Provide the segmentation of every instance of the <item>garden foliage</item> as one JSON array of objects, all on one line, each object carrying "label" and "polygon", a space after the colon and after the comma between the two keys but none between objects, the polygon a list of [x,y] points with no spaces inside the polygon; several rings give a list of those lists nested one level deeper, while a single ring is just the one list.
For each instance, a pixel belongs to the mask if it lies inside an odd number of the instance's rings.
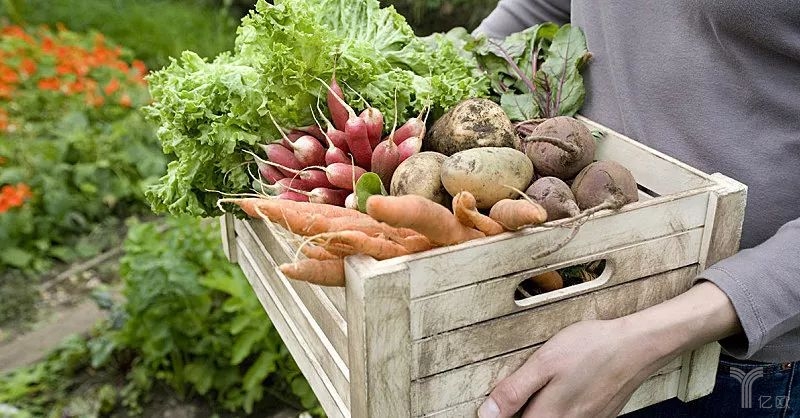
[{"label": "garden foliage", "polygon": [[102,243],[84,236],[109,219],[147,211],[142,202],[144,185],[164,171],[165,157],[158,150],[152,129],[143,119],[136,109],[150,101],[143,77],[147,70],[142,62],[133,59],[129,53],[105,39],[101,34],[81,35],[62,28],[25,30],[17,25],[0,28],[0,244],[0,271],[10,267],[30,271],[42,271],[48,268],[53,260],[68,261],[94,254]]}]

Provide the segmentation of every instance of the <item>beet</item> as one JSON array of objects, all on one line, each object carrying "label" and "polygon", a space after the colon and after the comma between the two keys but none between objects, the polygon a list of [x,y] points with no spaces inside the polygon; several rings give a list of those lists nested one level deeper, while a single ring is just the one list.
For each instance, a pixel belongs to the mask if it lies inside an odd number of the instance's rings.
[{"label": "beet", "polygon": [[594,138],[588,128],[578,120],[567,116],[558,116],[544,121],[534,128],[529,136],[522,139],[520,146],[522,151],[531,159],[537,173],[542,176],[551,176],[566,180],[574,176],[593,161],[596,147]]},{"label": "beet", "polygon": [[581,213],[570,187],[563,181],[555,177],[550,176],[540,178],[533,183],[524,193],[545,208],[548,215],[547,221],[551,221],[576,216]]},{"label": "beet", "polygon": [[638,201],[638,191],[636,182],[631,172],[620,164],[613,161],[605,160],[592,163],[583,169],[576,177],[571,188],[580,209],[584,210],[606,204],[608,208],[618,208],[626,204]]}]

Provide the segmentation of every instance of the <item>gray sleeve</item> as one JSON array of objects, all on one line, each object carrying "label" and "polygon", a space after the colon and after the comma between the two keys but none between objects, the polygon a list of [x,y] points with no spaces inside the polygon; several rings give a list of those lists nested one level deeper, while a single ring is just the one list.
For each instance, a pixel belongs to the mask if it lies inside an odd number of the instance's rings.
[{"label": "gray sleeve", "polygon": [[553,22],[561,25],[570,22],[570,0],[500,0],[497,6],[489,16],[485,18],[474,33],[484,33],[491,38],[501,38],[528,28],[542,22]]},{"label": "gray sleeve", "polygon": [[[743,250],[731,257],[718,262],[699,275],[699,279],[704,279],[714,283],[726,293],[732,302],[743,327],[745,334],[721,341],[722,346],[729,354],[741,358],[749,358],[777,338],[789,333],[797,333],[800,328],[800,218],[782,226],[774,236],[760,245],[751,249]],[[762,361],[786,362],[786,358],[800,358],[800,341],[797,345],[785,347],[781,353],[781,358],[758,359]]]}]

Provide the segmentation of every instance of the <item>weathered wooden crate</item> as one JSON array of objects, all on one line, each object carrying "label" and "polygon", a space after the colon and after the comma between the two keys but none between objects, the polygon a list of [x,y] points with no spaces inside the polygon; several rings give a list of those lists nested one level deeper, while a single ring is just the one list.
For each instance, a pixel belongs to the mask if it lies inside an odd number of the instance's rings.
[{"label": "weathered wooden crate", "polygon": [[[640,201],[617,212],[600,212],[582,226],[576,237],[559,251],[536,260],[528,256],[565,238],[570,228],[533,228],[385,261],[356,256],[346,259],[347,288],[326,288],[289,280],[276,267],[293,259],[300,239],[277,226],[261,221],[222,220],[224,245],[230,259],[239,263],[271,319],[330,417],[470,417],[497,382],[522,364],[533,351],[562,328],[582,319],[610,319],[638,311],[686,291],[698,271],[737,251],[745,204],[746,186],[718,174],[708,175],[582,118],[593,129],[608,131],[600,142],[596,159],[618,160],[633,172],[640,187]],[[650,377],[635,393],[623,412],[635,410],[675,396],[687,402],[711,392],[720,349],[716,342],[681,356]],[[514,292],[520,282],[536,273],[605,258],[607,266],[599,279],[515,302]]]}]

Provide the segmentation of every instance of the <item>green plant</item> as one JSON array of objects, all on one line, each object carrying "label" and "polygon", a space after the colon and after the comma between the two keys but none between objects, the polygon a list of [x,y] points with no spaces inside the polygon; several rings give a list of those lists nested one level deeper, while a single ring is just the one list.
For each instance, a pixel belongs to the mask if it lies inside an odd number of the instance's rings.
[{"label": "green plant", "polygon": [[135,109],[150,100],[142,79],[146,68],[125,50],[109,42],[100,34],[83,35],[61,29],[55,32],[47,29],[27,30],[17,26],[0,27],[0,175],[0,240],[3,250],[0,254],[0,271],[9,267],[30,271],[44,271],[56,260],[67,262],[96,253],[104,243],[84,238],[97,224],[148,210],[142,203],[144,186],[164,170],[165,158],[159,151],[152,129]]},{"label": "green plant", "polygon": [[237,22],[228,12],[225,4],[213,7],[203,0],[83,0],[79,1],[61,0],[6,0],[7,5],[0,4],[0,19],[5,14],[19,24],[21,19],[31,25],[62,23],[71,30],[80,32],[99,31],[130,49],[151,68],[159,68],[169,63],[169,57],[178,57],[183,50],[190,49],[209,57],[232,47]]},{"label": "green plant", "polygon": [[[126,348],[134,350],[139,354],[130,373],[132,386],[146,387],[150,384],[143,376],[153,376],[166,382],[179,393],[186,395],[193,393],[209,397],[224,409],[251,412],[254,404],[267,393],[296,407],[314,408],[315,401],[279,337],[240,270],[221,256],[218,231],[215,223],[205,223],[189,218],[168,220],[167,229],[161,232],[155,224],[133,224],[125,244],[125,255],[121,262],[121,273],[125,280],[124,294],[127,300],[124,311],[127,318],[125,324],[112,339],[117,349]],[[286,394],[292,393],[299,397],[302,406]]]}]

